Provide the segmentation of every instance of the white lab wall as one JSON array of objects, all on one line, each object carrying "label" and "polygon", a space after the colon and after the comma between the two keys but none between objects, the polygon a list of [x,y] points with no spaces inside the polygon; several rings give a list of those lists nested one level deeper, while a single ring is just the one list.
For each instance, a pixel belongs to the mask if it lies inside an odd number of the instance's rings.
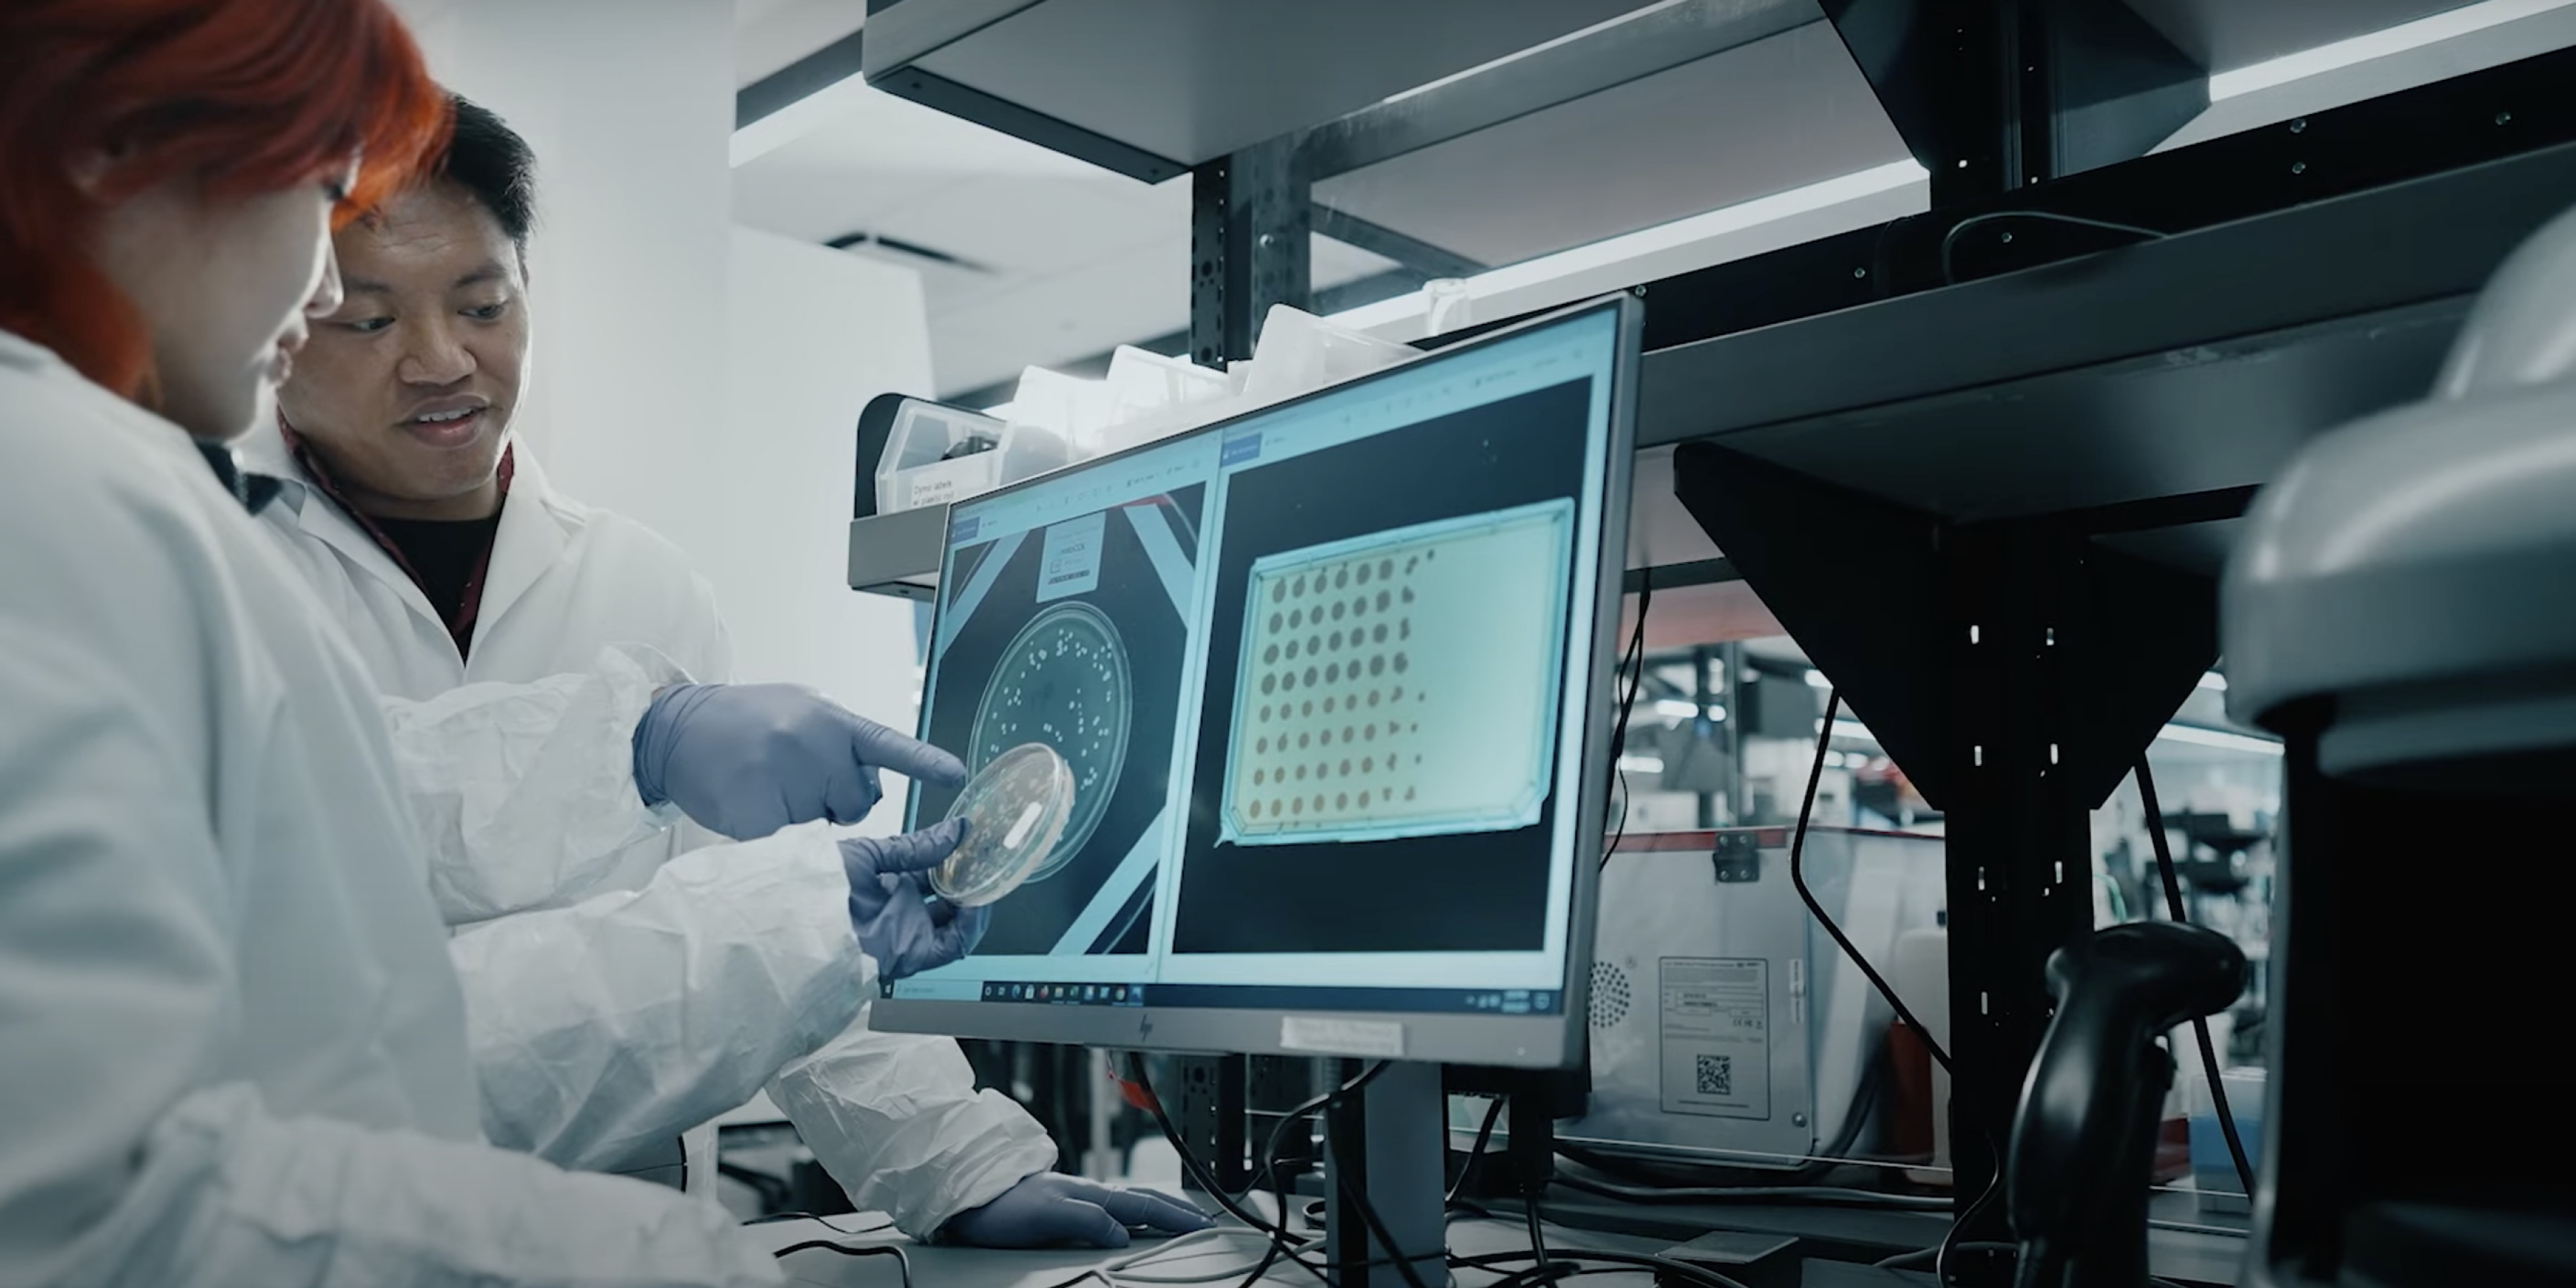
[{"label": "white lab wall", "polygon": [[[733,230],[723,460],[710,474],[687,482],[700,512],[686,545],[714,582],[735,638],[739,679],[789,679],[816,686],[861,713],[909,732],[917,694],[910,602],[847,589],[846,550],[852,499],[856,421],[867,400],[882,391],[927,392],[932,375],[922,283],[916,271],[751,229]],[[896,812],[885,808],[870,821],[890,828]]]},{"label": "white lab wall", "polygon": [[566,492],[636,519],[682,543],[692,501],[686,484],[724,451],[724,324],[730,239],[734,8],[730,0],[398,0],[440,82],[496,111],[530,142],[537,155],[539,225],[531,250],[534,367],[516,428]]},{"label": "white lab wall", "polygon": [[[844,567],[856,415],[871,395],[889,389],[927,392],[931,374],[920,282],[912,271],[732,227],[729,143],[735,106],[734,0],[397,0],[441,82],[494,110],[530,141],[538,160],[539,225],[531,249],[534,362],[516,429],[565,493],[632,517],[675,541],[713,584],[735,642],[738,678],[791,680],[816,686],[862,712],[909,730],[915,689],[910,606],[848,591]],[[890,829],[899,812],[881,808],[870,830]]]}]

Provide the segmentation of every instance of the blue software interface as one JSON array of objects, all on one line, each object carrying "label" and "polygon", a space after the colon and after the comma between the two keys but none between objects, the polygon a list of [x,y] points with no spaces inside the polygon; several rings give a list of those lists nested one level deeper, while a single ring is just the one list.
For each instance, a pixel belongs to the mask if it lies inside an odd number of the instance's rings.
[{"label": "blue software interface", "polygon": [[[1096,1005],[1542,1012],[1561,1008],[1580,792],[1619,315],[1604,307],[1433,357],[1335,390],[959,504],[952,509],[926,669],[920,735],[979,766],[1017,744],[1044,740],[1064,755],[1076,778],[1076,806],[1048,866],[994,907],[990,933],[967,960],[885,986],[893,997]],[[917,787],[907,826],[941,818],[955,792]]]}]

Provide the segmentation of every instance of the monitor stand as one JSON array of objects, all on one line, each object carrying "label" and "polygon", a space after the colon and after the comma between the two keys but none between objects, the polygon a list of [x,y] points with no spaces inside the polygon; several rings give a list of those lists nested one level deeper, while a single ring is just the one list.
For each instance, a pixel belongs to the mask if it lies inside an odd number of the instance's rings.
[{"label": "monitor stand", "polygon": [[[1346,1104],[1326,1111],[1326,1256],[1338,1288],[1412,1288],[1395,1256],[1405,1256],[1421,1284],[1436,1288],[1447,1284],[1445,1211],[1446,1119],[1441,1067],[1437,1063],[1397,1061]],[[1379,1241],[1349,1197],[1354,1191],[1362,1194],[1397,1246],[1392,1250]],[[1338,1076],[1347,1079],[1364,1066],[1352,1061]]]}]

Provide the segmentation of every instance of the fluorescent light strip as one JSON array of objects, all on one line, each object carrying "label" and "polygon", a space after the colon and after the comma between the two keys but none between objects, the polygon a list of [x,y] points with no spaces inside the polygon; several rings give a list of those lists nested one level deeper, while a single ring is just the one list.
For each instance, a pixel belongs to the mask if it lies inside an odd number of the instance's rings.
[{"label": "fluorescent light strip", "polygon": [[1630,755],[1619,757],[1615,765],[1620,771],[1642,773],[1661,773],[1666,768],[1664,763],[1659,757]]},{"label": "fluorescent light strip", "polygon": [[1552,49],[1590,37],[1604,31],[1685,2],[1685,0],[1659,0],[1657,2],[1550,40],[1381,99],[1381,104],[1392,104],[1425,94]]},{"label": "fluorescent light strip", "polygon": [[2225,692],[2228,688],[2227,680],[2222,674],[2213,671],[2204,673],[2197,682],[2197,688],[2221,692]]},{"label": "fluorescent light strip", "polygon": [[2328,44],[2236,70],[2213,74],[2208,81],[2208,97],[2215,102],[2401,53],[2563,7],[2572,0],[2486,0],[2368,34]]},{"label": "fluorescent light strip", "polygon": [[1701,713],[1699,706],[1691,702],[1668,699],[1656,701],[1655,708],[1658,714],[1675,719],[1697,719]]},{"label": "fluorescent light strip", "polygon": [[[1908,159],[1528,260],[1464,279],[1471,301],[1548,282],[1864,198],[1929,180],[1926,170]],[[1332,315],[1329,321],[1368,330],[1424,313],[1426,298],[1418,291]]]},{"label": "fluorescent light strip", "polygon": [[2162,740],[2277,757],[2284,754],[2282,745],[2277,742],[2240,733],[2185,725],[2165,724],[2156,736]]}]

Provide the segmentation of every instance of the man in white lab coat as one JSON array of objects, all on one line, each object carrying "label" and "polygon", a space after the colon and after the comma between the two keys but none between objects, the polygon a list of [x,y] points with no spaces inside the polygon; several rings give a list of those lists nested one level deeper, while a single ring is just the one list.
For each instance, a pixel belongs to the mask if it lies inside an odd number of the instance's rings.
[{"label": "man in white lab coat", "polygon": [[[280,399],[281,427],[240,444],[246,468],[286,480],[264,517],[324,603],[336,611],[386,693],[421,700],[480,681],[519,683],[581,667],[606,644],[646,644],[706,682],[730,679],[730,647],[709,587],[673,546],[640,525],[558,494],[510,427],[528,359],[525,241],[533,218],[532,161],[524,142],[488,111],[459,99],[456,135],[439,177],[337,235],[347,302],[322,321]],[[488,1086],[486,1132],[567,1165],[642,1173],[683,1152],[657,1125],[687,1132],[690,1189],[713,1184],[712,1120],[763,1086],[860,1209],[888,1211],[907,1232],[999,1247],[1068,1241],[1123,1246],[1129,1224],[1185,1231],[1205,1223],[1195,1211],[1153,1194],[1108,1189],[1052,1174],[1057,1148],[1018,1104],[973,1087],[971,1070],[951,1039],[870,1033],[864,1020],[782,1068],[745,1068],[733,1053],[762,1051],[761,1034],[731,1042],[673,1018],[722,1014],[722,984],[689,974],[709,946],[760,949],[781,981],[846,975],[849,943],[777,935],[763,907],[843,898],[847,878],[822,863],[665,867],[676,853],[715,838],[678,831],[620,854],[486,873],[481,888],[438,890],[462,973],[513,972],[468,994],[526,998],[525,1006],[469,1008],[478,1066]],[[637,916],[676,918],[686,930],[640,956],[603,958],[599,943],[637,944],[633,935],[529,943],[513,930],[514,915],[635,889],[642,899],[590,904],[602,925]],[[563,1150],[505,1120],[512,1084],[534,1078],[563,1086],[519,1091],[518,1101],[579,1098],[622,1124]],[[577,1012],[593,1017],[583,1051],[537,1051]],[[702,1005],[674,1009],[675,990]]]}]

